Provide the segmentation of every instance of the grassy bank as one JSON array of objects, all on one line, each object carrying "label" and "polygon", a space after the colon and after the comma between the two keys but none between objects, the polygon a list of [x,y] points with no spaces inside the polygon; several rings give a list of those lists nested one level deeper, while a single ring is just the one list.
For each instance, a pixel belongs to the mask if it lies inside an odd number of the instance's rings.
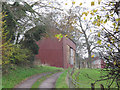
[{"label": "grassy bank", "polygon": [[65,70],[59,77],[56,82],[56,88],[68,88],[67,81],[66,80],[67,74],[67,70]]},{"label": "grassy bank", "polygon": [[56,70],[62,70],[64,69],[54,67],[44,66],[36,66],[32,68],[22,67],[17,67],[16,70],[13,71],[8,74],[4,75],[3,74],[2,81],[2,88],[12,88],[23,80],[33,75],[42,73],[47,72],[52,72]]},{"label": "grassy bank", "polygon": [[[94,83],[96,79],[97,80],[101,79],[101,77],[99,76],[107,74],[99,69],[79,69],[81,70],[76,70],[74,74],[72,75],[73,79],[74,79],[80,84],[75,87],[80,88],[90,88],[91,87],[91,83]],[[103,84],[105,88],[107,88],[107,84],[108,86],[110,79],[109,81],[107,80],[103,80],[105,81],[100,81],[95,84],[95,88],[100,88],[100,84]],[[113,83],[112,87],[115,88],[115,81],[114,84]]]}]

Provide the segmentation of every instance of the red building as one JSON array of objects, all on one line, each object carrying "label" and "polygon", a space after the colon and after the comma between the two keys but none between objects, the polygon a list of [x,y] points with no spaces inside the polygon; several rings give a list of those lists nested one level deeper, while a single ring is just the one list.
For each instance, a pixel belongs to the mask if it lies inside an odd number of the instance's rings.
[{"label": "red building", "polygon": [[92,63],[92,68],[105,68],[105,64],[104,60],[98,57],[94,57],[96,58],[93,58]]},{"label": "red building", "polygon": [[57,38],[49,38],[38,41],[37,43],[39,47],[39,54],[35,57],[38,62],[39,60],[41,64],[46,64],[50,66],[60,67],[65,68],[72,67],[74,65],[75,61],[75,54],[76,46],[74,42],[68,38],[64,37],[59,41]]},{"label": "red building", "polygon": [[[94,57],[94,59],[93,57],[91,61],[93,61],[91,63],[92,67],[90,68],[105,68],[105,64],[104,60],[98,57]],[[89,59],[87,58],[83,60],[81,60],[80,64],[81,68],[88,68]]]}]

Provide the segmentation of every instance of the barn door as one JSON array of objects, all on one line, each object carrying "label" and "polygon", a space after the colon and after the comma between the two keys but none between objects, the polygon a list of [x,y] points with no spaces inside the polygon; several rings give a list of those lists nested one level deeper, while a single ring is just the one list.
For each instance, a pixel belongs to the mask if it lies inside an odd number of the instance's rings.
[{"label": "barn door", "polygon": [[73,65],[74,65],[75,59],[75,52],[71,47],[70,50],[70,64]]},{"label": "barn door", "polygon": [[71,65],[74,65],[75,61],[75,53],[74,49],[70,47],[67,45],[67,63]]}]

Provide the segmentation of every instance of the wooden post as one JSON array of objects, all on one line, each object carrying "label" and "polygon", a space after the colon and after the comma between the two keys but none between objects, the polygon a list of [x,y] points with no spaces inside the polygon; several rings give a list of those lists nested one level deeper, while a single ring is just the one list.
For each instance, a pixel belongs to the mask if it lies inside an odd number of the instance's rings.
[{"label": "wooden post", "polygon": [[100,86],[101,90],[104,90],[104,87],[101,83]]},{"label": "wooden post", "polygon": [[95,90],[95,88],[94,83],[91,83],[91,90]]}]

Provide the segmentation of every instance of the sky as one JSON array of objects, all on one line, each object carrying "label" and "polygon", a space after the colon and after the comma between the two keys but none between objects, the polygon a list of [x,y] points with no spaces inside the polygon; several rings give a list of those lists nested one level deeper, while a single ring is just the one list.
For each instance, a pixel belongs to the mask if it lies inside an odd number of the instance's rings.
[{"label": "sky", "polygon": [[[90,10],[94,9],[94,8],[98,7],[98,0],[48,0],[49,1],[45,0],[43,0],[41,1],[45,3],[46,3],[51,6],[51,4],[54,8],[55,7],[61,8],[65,11],[70,9],[72,5],[72,2],[74,2],[76,3],[72,6],[75,7],[80,6],[80,3],[82,3],[81,7],[84,7],[89,9]],[[39,2],[42,0],[25,0],[27,2]],[[91,2],[95,1],[93,2],[95,2],[95,5],[91,7]],[[60,7],[58,7],[58,5],[53,2],[56,2],[60,4]],[[84,56],[85,57],[87,57],[88,56],[86,52]],[[36,7],[38,6],[34,7],[34,8],[38,8]],[[44,8],[42,11],[44,12]],[[86,16],[89,17],[91,16]],[[38,11],[39,11],[39,10],[38,9]],[[89,32],[88,33],[89,35]]]},{"label": "sky", "polygon": [[[80,3],[82,3],[82,7],[86,7],[91,8],[91,3],[92,1],[96,2],[95,5],[95,6],[99,5],[97,4],[98,0],[42,0],[43,1],[41,2],[51,3],[52,5],[52,2],[57,2],[61,4],[61,8],[65,9],[69,9],[72,5],[71,1],[72,2],[75,2],[75,5],[73,6],[79,6]],[[42,1],[40,0],[25,0],[23,1],[30,2],[34,2],[39,1],[37,2]],[[67,2],[67,6],[66,4]]]},{"label": "sky", "polygon": [[[95,8],[99,7],[98,2],[98,0],[24,0],[25,1],[29,3],[32,2],[40,2],[41,1],[47,4],[48,5],[55,7],[56,7],[63,9],[65,11],[70,9],[72,5],[72,2],[74,2],[76,3],[72,6],[74,7],[81,6],[78,4],[82,3],[81,7],[84,7],[89,9],[90,10],[94,9]],[[45,12],[44,9],[38,10],[40,9],[36,9],[37,13],[38,11],[40,12],[43,11],[41,12]],[[93,6],[91,6],[91,2],[95,1],[93,2],[95,2],[95,5]],[[61,5],[56,4],[55,2],[59,3]],[[38,8],[38,6],[37,6],[33,8]],[[87,56],[87,55],[88,54],[84,55]],[[104,1],[106,0],[101,0]],[[89,17],[91,16],[86,16]],[[58,6],[59,6],[60,7],[58,7]],[[51,10],[52,10],[52,9],[51,8]],[[88,33],[89,35],[89,32]]]}]

